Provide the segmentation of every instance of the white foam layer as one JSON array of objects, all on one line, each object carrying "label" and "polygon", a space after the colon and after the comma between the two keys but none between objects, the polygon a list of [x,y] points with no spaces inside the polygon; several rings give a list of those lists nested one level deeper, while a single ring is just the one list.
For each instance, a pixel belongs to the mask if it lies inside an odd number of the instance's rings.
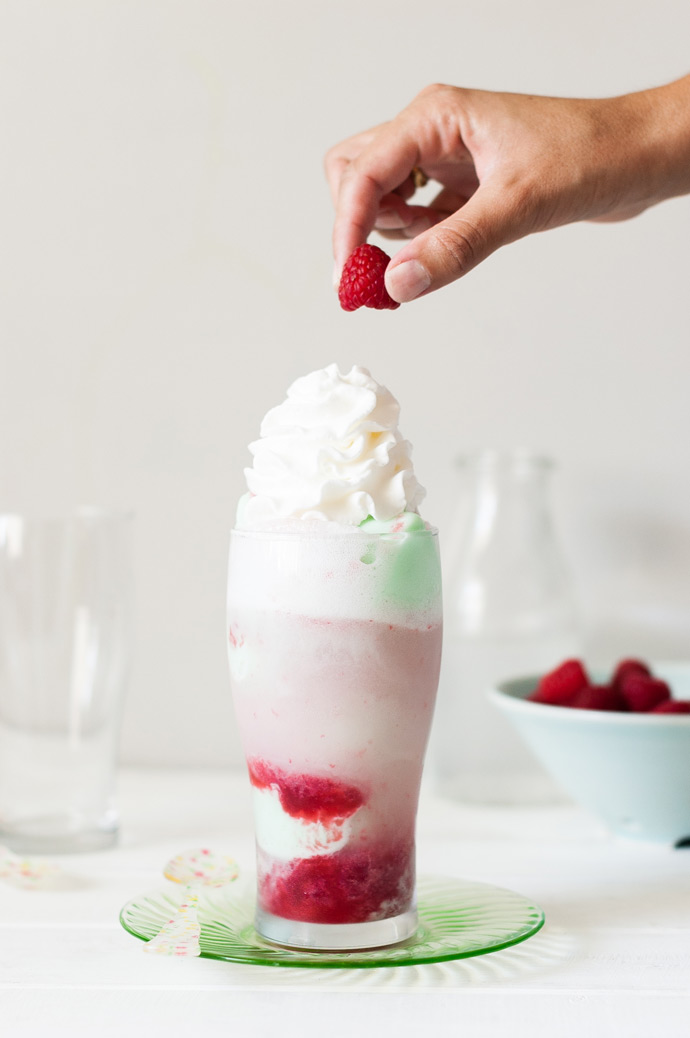
[{"label": "white foam layer", "polygon": [[[303,536],[305,520],[294,520],[286,530],[258,532],[232,531],[228,585],[228,605],[231,618],[237,610],[277,611],[320,619],[356,619],[392,623],[413,627],[441,622],[441,576],[436,535],[428,530],[392,534],[370,533],[363,529],[340,533],[336,524],[311,522],[306,525],[324,530],[324,535],[314,535],[313,529]],[[324,527],[336,528],[336,533],[326,533]]]},{"label": "white foam layer", "polygon": [[282,808],[278,791],[271,788],[258,789],[253,787],[255,833],[258,845],[264,853],[275,859],[286,861],[298,858],[302,859],[318,855],[331,855],[343,849],[349,841],[352,825],[351,818],[333,820],[328,826],[321,822],[312,822],[289,815]]}]

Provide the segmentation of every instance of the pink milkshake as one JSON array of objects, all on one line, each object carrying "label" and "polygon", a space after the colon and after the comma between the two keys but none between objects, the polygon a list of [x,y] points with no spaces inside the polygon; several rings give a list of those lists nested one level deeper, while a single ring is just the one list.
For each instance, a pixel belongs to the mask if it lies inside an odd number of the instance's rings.
[{"label": "pink milkshake", "polygon": [[[247,475],[252,496],[243,500],[231,541],[228,604],[230,666],[235,708],[244,745],[254,800],[258,874],[257,930],[271,941],[301,947],[341,949],[376,946],[404,940],[414,932],[415,821],[422,765],[435,699],[441,648],[440,571],[436,535],[414,510],[422,494],[409,463],[409,446],[397,432],[397,403],[363,368],[344,376],[333,366],[294,383],[285,404],[268,414]],[[293,478],[284,476],[289,462]]]}]

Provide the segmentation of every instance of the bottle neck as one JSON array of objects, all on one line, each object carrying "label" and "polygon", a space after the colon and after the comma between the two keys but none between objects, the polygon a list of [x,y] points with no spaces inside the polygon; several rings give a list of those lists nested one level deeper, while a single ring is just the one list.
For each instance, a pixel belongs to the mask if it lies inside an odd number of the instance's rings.
[{"label": "bottle neck", "polygon": [[465,528],[476,550],[481,550],[498,541],[506,541],[506,547],[512,543],[517,550],[533,541],[537,545],[554,537],[550,503],[550,479],[553,466],[548,460],[533,455],[521,454],[511,455],[483,454],[461,465],[461,503],[466,516]]},{"label": "bottle neck", "polygon": [[556,537],[550,506],[550,475],[553,467],[543,459],[524,455],[519,456],[479,458],[474,464],[466,464],[461,470],[461,515],[456,535],[456,549],[447,590],[448,611],[460,628],[468,632],[545,630],[553,624],[560,627],[572,617],[570,588],[565,566]]}]

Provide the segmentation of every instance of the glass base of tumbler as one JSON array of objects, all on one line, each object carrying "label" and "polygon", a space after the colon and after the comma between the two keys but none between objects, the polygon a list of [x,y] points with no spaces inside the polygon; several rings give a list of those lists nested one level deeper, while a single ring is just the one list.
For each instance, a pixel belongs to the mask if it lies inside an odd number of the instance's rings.
[{"label": "glass base of tumbler", "polygon": [[116,812],[108,812],[106,816],[95,825],[71,814],[38,816],[14,821],[8,825],[0,825],[0,845],[5,846],[12,852],[22,854],[66,854],[90,852],[109,848],[117,843],[119,827]]},{"label": "glass base of tumbler", "polygon": [[418,925],[418,916],[415,908],[391,918],[367,922],[347,924],[320,924],[286,919],[257,908],[255,918],[255,927],[259,935],[272,943],[292,948],[304,948],[323,951],[341,951],[371,949],[396,944],[406,940],[414,934]]}]

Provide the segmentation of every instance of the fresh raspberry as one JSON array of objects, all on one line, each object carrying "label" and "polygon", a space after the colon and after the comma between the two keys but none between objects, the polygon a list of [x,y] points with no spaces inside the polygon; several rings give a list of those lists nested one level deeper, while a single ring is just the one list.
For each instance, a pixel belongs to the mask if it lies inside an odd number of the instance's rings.
[{"label": "fresh raspberry", "polygon": [[634,712],[649,712],[665,701],[671,697],[671,691],[667,683],[659,679],[644,675],[635,671],[629,671],[619,689],[630,710]]},{"label": "fresh raspberry", "polygon": [[590,686],[577,693],[569,705],[577,709],[624,712],[629,708],[620,692],[610,686]]},{"label": "fresh raspberry", "polygon": [[657,714],[690,714],[690,701],[683,700],[667,699],[656,706],[649,712]]},{"label": "fresh raspberry", "polygon": [[575,695],[581,690],[589,685],[589,680],[581,661],[574,659],[569,659],[542,677],[536,689],[529,697],[533,701],[551,705],[564,706],[570,705]]},{"label": "fresh raspberry", "polygon": [[390,257],[379,247],[366,243],[355,249],[346,262],[342,272],[338,293],[341,307],[347,311],[353,311],[363,306],[378,309],[396,309],[401,305],[392,299],[385,288],[384,276]]},{"label": "fresh raspberry", "polygon": [[620,661],[617,665],[611,682],[612,686],[622,691],[622,689],[629,677],[633,675],[651,677],[651,671],[648,665],[639,659],[629,658]]}]

